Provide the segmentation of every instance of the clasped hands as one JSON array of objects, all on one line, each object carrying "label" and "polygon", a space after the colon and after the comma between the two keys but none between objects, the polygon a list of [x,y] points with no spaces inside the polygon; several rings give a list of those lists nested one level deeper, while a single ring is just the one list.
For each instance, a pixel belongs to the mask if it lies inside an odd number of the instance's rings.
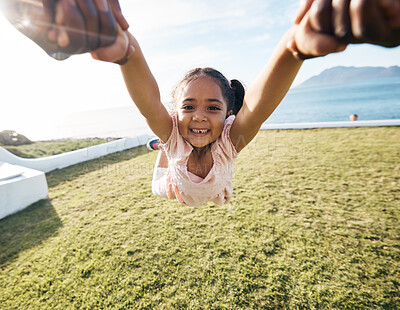
[{"label": "clasped hands", "polygon": [[293,39],[288,45],[288,49],[292,52],[292,54],[300,59],[304,59],[327,55],[331,53],[343,51],[349,43],[368,43],[388,47],[395,47],[400,45],[400,0],[303,0],[294,21],[298,28],[294,34]]},{"label": "clasped hands", "polygon": [[21,32],[37,44],[48,54],[58,59],[64,59],[72,55],[85,53],[109,46],[114,44],[119,36],[118,28],[125,32],[129,26],[121,11],[118,0],[2,0],[1,9],[8,20]]}]

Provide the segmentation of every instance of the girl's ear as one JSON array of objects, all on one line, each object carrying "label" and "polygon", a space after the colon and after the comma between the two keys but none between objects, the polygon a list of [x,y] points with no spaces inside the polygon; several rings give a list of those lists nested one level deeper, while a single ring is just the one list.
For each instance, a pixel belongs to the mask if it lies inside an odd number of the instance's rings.
[{"label": "girl's ear", "polygon": [[233,115],[233,110],[229,110],[227,113],[227,117]]}]

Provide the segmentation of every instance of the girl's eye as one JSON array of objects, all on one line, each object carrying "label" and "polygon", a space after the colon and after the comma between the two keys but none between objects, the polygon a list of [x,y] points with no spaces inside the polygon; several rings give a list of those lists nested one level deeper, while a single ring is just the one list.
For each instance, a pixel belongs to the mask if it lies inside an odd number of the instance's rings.
[{"label": "girl's eye", "polygon": [[185,110],[190,110],[194,109],[193,106],[189,105],[185,105],[187,106],[183,106],[182,109]]},{"label": "girl's eye", "polygon": [[221,110],[218,106],[212,106],[208,108],[211,110],[212,110],[216,111]]}]

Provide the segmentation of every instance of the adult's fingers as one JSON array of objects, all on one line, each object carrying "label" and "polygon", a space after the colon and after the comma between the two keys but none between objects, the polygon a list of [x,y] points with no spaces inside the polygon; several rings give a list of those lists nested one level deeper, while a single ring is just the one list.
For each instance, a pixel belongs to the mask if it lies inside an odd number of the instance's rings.
[{"label": "adult's fingers", "polygon": [[59,47],[64,48],[68,46],[70,42],[66,27],[65,26],[65,21],[66,15],[65,17],[65,12],[62,5],[58,5],[60,6],[56,6],[55,15],[55,24],[58,25],[54,27],[56,36],[57,43]]},{"label": "adult's fingers", "polygon": [[379,9],[377,1],[359,0],[352,0],[350,4],[350,12],[352,31],[355,38],[362,42],[382,45],[385,46],[390,46],[391,30],[388,22],[385,18],[383,11]]},{"label": "adult's fingers", "polygon": [[[60,8],[62,20],[57,20],[57,24],[64,26],[59,27],[60,35],[59,39],[65,39],[65,33],[67,33],[68,39],[68,43],[66,46],[58,44],[62,47],[61,52],[72,54],[76,54],[83,53],[87,51],[87,43],[86,28],[84,18],[79,9],[75,1],[76,0],[59,0],[56,8]],[[56,19],[60,17],[57,15]]]},{"label": "adult's fingers", "polygon": [[88,0],[76,0],[81,13],[83,15],[86,27],[88,50],[94,50],[100,47],[100,42],[98,33],[100,25],[99,19],[99,15],[96,7],[93,2],[94,1]]},{"label": "adult's fingers", "polygon": [[99,31],[100,34],[99,39],[100,43],[99,46],[102,47],[108,46],[114,43],[116,39],[117,35],[117,24],[112,12],[106,0],[93,0],[96,6],[98,11],[100,24]]},{"label": "adult's fingers", "polygon": [[340,40],[347,42],[354,41],[354,38],[352,34],[351,28],[350,11],[349,13],[350,5],[350,0],[332,0],[332,9],[333,31],[335,36]]},{"label": "adult's fingers", "polygon": [[331,53],[335,53],[343,51],[347,45],[339,41],[333,36],[322,33],[316,31],[312,28],[310,23],[309,16],[306,16],[298,27],[294,37],[295,44],[298,51],[300,53],[304,56],[324,56]]},{"label": "adult's fingers", "polygon": [[[55,9],[56,1],[54,0],[42,0],[43,7],[44,9],[44,14],[48,15],[48,20],[52,22],[56,21],[55,20]],[[55,42],[57,39],[57,30],[54,24],[53,22],[53,24],[49,26],[47,33],[47,38],[51,41]]]},{"label": "adult's fingers", "polygon": [[42,0],[43,7],[47,13],[49,13],[51,17],[52,15],[52,20],[54,20],[55,6],[56,3],[55,0]]},{"label": "adult's fingers", "polygon": [[[128,30],[129,26],[128,22],[127,21],[123,15],[122,12],[120,5],[118,0],[108,0],[109,5],[116,20],[119,25],[124,31]],[[306,0],[308,1],[310,0]]]},{"label": "adult's fingers", "polygon": [[379,6],[384,12],[385,16],[389,19],[389,23],[392,28],[400,28],[400,0],[380,0],[379,2]]},{"label": "adult's fingers", "polygon": [[331,0],[315,0],[312,5],[309,11],[310,24],[313,30],[324,34],[328,34],[333,35],[332,22],[332,5]]},{"label": "adult's fingers", "polygon": [[[54,19],[53,14],[49,14],[48,8],[44,8],[42,0],[31,0],[29,1],[1,1],[1,7],[4,8],[4,14],[5,16],[15,28],[38,45],[48,54],[53,57],[59,49],[55,36],[53,40],[49,40],[47,31],[54,25]],[[21,26],[21,16],[30,21],[22,27]],[[68,54],[59,58],[64,59],[68,57]],[[47,3],[47,5],[51,5],[51,3]]]},{"label": "adult's fingers", "polygon": [[[301,0],[300,3],[300,5],[294,19],[294,23],[296,24],[300,24],[301,21],[304,17],[312,5],[312,4],[314,0]],[[113,1],[115,0],[111,0]]]}]

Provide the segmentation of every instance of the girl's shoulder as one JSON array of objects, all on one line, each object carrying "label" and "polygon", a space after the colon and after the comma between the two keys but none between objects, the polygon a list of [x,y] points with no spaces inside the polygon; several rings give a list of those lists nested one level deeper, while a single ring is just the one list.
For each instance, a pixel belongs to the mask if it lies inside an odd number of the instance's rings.
[{"label": "girl's shoulder", "polygon": [[171,117],[173,125],[171,133],[168,139],[165,143],[160,143],[166,153],[167,157],[173,157],[176,159],[183,158],[189,156],[193,148],[183,139],[179,132],[178,123],[178,116],[176,112],[168,110]]},{"label": "girl's shoulder", "polygon": [[217,141],[218,146],[216,149],[225,154],[229,157],[233,159],[238,155],[238,153],[235,148],[232,142],[230,132],[233,123],[235,119],[235,115],[232,115],[225,119],[225,120],[223,129],[221,135]]}]

